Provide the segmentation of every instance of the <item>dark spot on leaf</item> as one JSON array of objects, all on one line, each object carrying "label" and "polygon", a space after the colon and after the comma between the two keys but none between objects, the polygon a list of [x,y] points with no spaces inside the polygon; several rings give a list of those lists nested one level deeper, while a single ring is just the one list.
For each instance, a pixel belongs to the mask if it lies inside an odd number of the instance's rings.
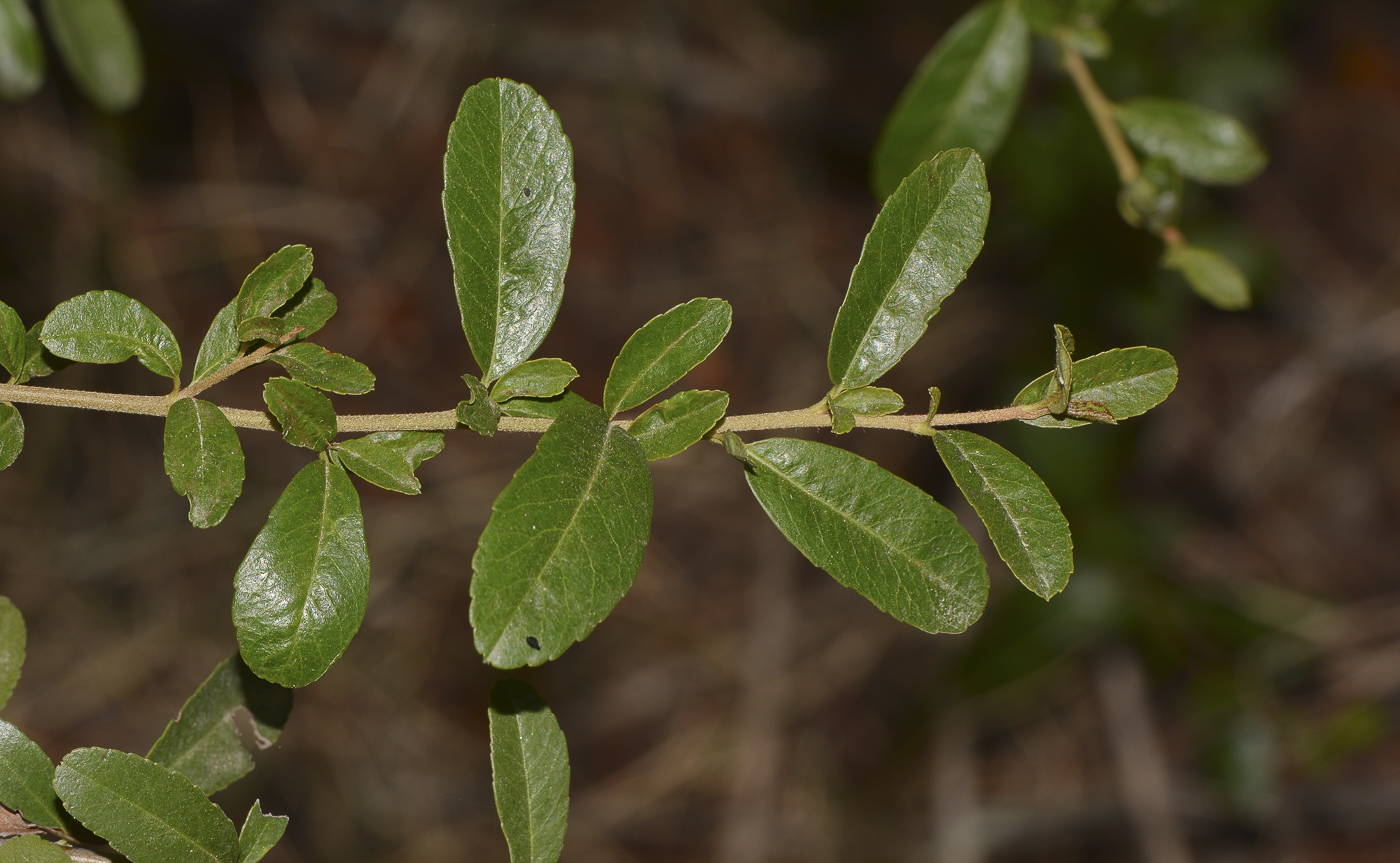
[{"label": "dark spot on leaf", "polygon": [[526,185],[523,190],[525,196],[529,198],[532,194],[532,189]]},{"label": "dark spot on leaf", "polygon": [[527,636],[526,639],[527,644],[531,649],[537,650],[541,649],[539,641],[535,636]]}]

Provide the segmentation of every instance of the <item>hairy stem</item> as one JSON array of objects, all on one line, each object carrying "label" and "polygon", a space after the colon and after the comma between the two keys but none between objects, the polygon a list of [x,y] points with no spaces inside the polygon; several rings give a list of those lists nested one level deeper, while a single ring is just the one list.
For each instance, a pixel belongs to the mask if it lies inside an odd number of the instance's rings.
[{"label": "hairy stem", "polygon": [[249,367],[266,359],[278,346],[264,345],[254,350],[241,356],[228,364],[197,381],[193,382],[178,393],[174,398],[184,398],[193,397],[203,391]]},{"label": "hairy stem", "polygon": [[1121,182],[1125,184],[1137,178],[1140,173],[1139,163],[1117,123],[1114,113],[1114,107],[1098,86],[1083,56],[1064,38],[1058,38],[1064,65],[1093,119],[1113,161]]}]

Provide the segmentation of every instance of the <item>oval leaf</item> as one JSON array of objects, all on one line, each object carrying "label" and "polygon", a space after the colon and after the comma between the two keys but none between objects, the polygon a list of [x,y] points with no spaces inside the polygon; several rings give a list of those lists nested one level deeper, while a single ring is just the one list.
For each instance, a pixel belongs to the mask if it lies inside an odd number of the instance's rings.
[{"label": "oval leaf", "polygon": [[830,401],[833,407],[840,407],[856,415],[869,416],[882,416],[897,412],[903,408],[904,404],[902,397],[892,390],[880,387],[867,386],[851,390],[845,390],[832,397]]},{"label": "oval leaf", "polygon": [[747,482],[766,512],[786,537],[812,562],[895,618],[929,632],[962,632],[982,614],[989,588],[985,564],[972,537],[957,522],[953,514],[916,487],[867,460],[845,450],[810,441],[776,438],[747,445]]},{"label": "oval leaf", "polygon": [[221,810],[184,776],[136,755],[102,748],[84,748],[69,753],[59,765],[53,784],[68,811],[134,863],[238,863],[238,841],[234,826]]},{"label": "oval leaf", "polygon": [[516,397],[547,398],[562,394],[570,383],[578,377],[578,372],[573,365],[561,359],[541,358],[522,363],[509,370],[496,383],[491,391],[491,399],[500,404]]},{"label": "oval leaf", "polygon": [[277,421],[285,440],[289,443],[318,451],[324,450],[330,441],[338,432],[337,420],[334,409],[329,399],[306,384],[286,378],[273,378],[264,384],[264,400]]},{"label": "oval leaf", "polygon": [[[0,365],[16,379],[23,375],[28,353],[27,344],[27,332],[18,314],[8,304],[0,303]],[[0,0],[1,7],[8,0]],[[0,20],[4,12],[0,11]]]},{"label": "oval leaf", "polygon": [[444,445],[444,435],[436,432],[376,432],[360,438],[338,443],[334,451],[343,466],[363,479],[388,490],[409,494],[420,494],[421,485],[414,473],[423,461],[441,452]]},{"label": "oval leaf", "polygon": [[310,248],[299,244],[282,247],[254,269],[245,279],[235,300],[237,318],[240,328],[244,322],[259,318],[270,318],[302,289],[314,266],[314,256]]},{"label": "oval leaf", "polygon": [[319,389],[340,394],[363,394],[374,390],[375,376],[365,365],[347,356],[331,352],[317,344],[302,342],[288,346],[269,355],[269,359],[281,365],[292,378]]},{"label": "oval leaf", "polygon": [[978,151],[984,160],[990,159],[999,146],[1015,114],[1028,73],[1031,56],[1030,32],[1018,0],[1001,0],[979,4],[961,18],[930,51],[906,87],[888,118],[872,156],[874,192],[882,200],[894,191],[902,180],[922,162],[949,148],[969,147]]},{"label": "oval leaf", "polygon": [[511,863],[555,863],[561,854],[568,814],[570,770],[566,740],[553,713],[534,689],[520,680],[508,678],[499,681],[492,687],[488,711],[494,798],[509,850]]},{"label": "oval leaf", "polygon": [[362,623],[369,591],[369,563],[359,499],[350,480],[341,467],[319,460],[300,470],[276,503],[236,574],[233,615],[242,657],[261,678],[293,688],[307,685],[320,677],[344,651]]},{"label": "oval leaf", "polygon": [[1252,133],[1235,118],[1180,99],[1144,96],[1133,99],[1118,106],[1116,113],[1119,124],[1133,143],[1147,155],[1164,157],[1172,162],[1183,176],[1206,184],[1236,184],[1246,182],[1261,172],[1267,163],[1267,154]]},{"label": "oval leaf", "polygon": [[80,90],[104,111],[118,113],[133,107],[139,100],[144,82],[143,62],[137,35],[120,0],[43,0],[45,18],[61,59]]},{"label": "oval leaf", "polygon": [[614,362],[605,385],[603,406],[610,416],[641,404],[673,384],[712,353],[723,340],[731,325],[732,309],[725,300],[698,298],[675,307],[651,320],[629,338]]},{"label": "oval leaf", "polygon": [[69,830],[58,796],[54,791],[54,765],[43,751],[13,725],[0,719],[0,804],[13,811],[20,811],[29,822],[60,830]]},{"label": "oval leaf", "polygon": [[36,835],[23,835],[11,839],[0,846],[0,863],[72,863],[63,848]]},{"label": "oval leaf", "polygon": [[506,79],[488,79],[466,90],[450,130],[444,164],[443,204],[457,296],[464,332],[487,385],[529,358],[552,326],[562,297],[574,216],[574,188],[571,146],[556,115],[532,88]]},{"label": "oval leaf", "polygon": [[[1074,362],[1071,402],[1082,401],[1094,402],[1106,408],[1116,421],[1140,415],[1163,401],[1175,387],[1178,375],[1175,359],[1168,353],[1158,348],[1136,347],[1114,349]],[[1049,391],[1054,379],[1054,372],[1048,372],[1026,386],[1013,401],[1013,405],[1030,405],[1041,401]],[[1048,428],[1071,428],[1087,424],[1089,420],[1048,415],[1022,422]]]},{"label": "oval leaf", "polygon": [[181,352],[172,332],[153,312],[136,300],[113,291],[92,291],[59,304],[44,321],[40,336],[44,346],[59,357],[79,362],[96,363],[115,363],[124,361],[135,355],[145,367],[162,376],[177,379],[182,365]]},{"label": "oval leaf", "polygon": [[887,200],[866,239],[831,335],[828,366],[832,382],[850,390],[871,383],[891,368],[922,335],[943,299],[959,284],[981,248],[989,211],[989,198],[982,161],[971,149],[949,150],[917,168]]},{"label": "oval leaf", "polygon": [[1229,311],[1247,308],[1251,301],[1250,287],[1245,276],[1232,261],[1211,249],[1182,242],[1169,245],[1162,259],[1162,265],[1168,269],[1179,271],[1198,295],[1218,308]]},{"label": "oval leaf", "polygon": [[237,326],[236,299],[221,309],[216,315],[202,342],[196,358],[193,373],[193,382],[199,382],[213,372],[223,368],[239,357],[241,344],[237,334]]},{"label": "oval leaf", "polygon": [[0,402],[0,470],[7,468],[16,460],[23,448],[25,436],[25,429],[22,418],[17,408],[10,402]]},{"label": "oval leaf", "polygon": [[238,863],[257,863],[280,841],[289,823],[288,816],[273,816],[264,814],[261,810],[259,801],[255,800],[246,817],[239,835],[240,856]]},{"label": "oval leaf", "polygon": [[7,597],[0,596],[0,708],[4,707],[14,690],[20,677],[24,661],[27,635],[25,624],[21,612]]},{"label": "oval leaf", "polygon": [[644,454],[649,461],[668,458],[678,454],[697,442],[723,418],[729,402],[728,394],[720,391],[690,390],[676,395],[646,410],[629,425],[628,430],[641,443]]},{"label": "oval leaf", "polygon": [[44,52],[35,21],[25,0],[0,0],[0,99],[18,101],[31,95],[42,86],[45,69]]},{"label": "oval leaf", "polygon": [[652,510],[651,478],[640,443],[619,427],[611,425],[600,408],[587,403],[565,409],[541,438],[536,450],[493,504],[492,513],[473,558],[470,616],[476,647],[488,663],[503,669],[538,664],[557,658],[574,642],[583,639],[607,615],[635,581],[649,533]]},{"label": "oval leaf", "polygon": [[164,436],[164,454],[165,470],[176,492],[188,498],[190,504],[189,519],[195,527],[205,528],[218,524],[239,496],[245,475],[244,457],[236,431],[220,408],[209,402],[186,397],[171,404],[166,420]]}]

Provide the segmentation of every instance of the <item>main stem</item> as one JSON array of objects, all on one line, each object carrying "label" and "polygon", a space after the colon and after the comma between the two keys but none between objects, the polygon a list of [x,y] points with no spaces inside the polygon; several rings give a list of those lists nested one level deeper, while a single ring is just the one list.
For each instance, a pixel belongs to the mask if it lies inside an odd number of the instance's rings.
[{"label": "main stem", "polygon": [[1140,166],[1121,130],[1114,115],[1114,106],[1098,86],[1083,56],[1064,38],[1057,38],[1066,70],[1074,83],[1093,119],[1113,161],[1121,182],[1126,184],[1140,176]]}]

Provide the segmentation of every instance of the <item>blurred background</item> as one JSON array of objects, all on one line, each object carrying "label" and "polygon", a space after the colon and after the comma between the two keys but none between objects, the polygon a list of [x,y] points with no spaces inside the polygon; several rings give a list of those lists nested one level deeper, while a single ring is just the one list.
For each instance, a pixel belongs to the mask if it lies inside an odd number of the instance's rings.
[{"label": "blurred background", "polygon": [[[1400,568],[1395,555],[1400,478],[1400,7],[1387,0],[1125,0],[1107,22],[1115,54],[1092,65],[1109,97],[1178,94],[1242,117],[1271,149],[1271,167],[1248,187],[1192,193],[1182,225],[1189,237],[1228,252],[1257,287],[1252,312],[1216,313],[1155,264],[1161,245],[1117,216],[1115,174],[1083,108],[1043,45],[1012,134],[988,171],[994,199],[986,249],[918,346],[885,381],[921,410],[927,386],[942,386],[945,411],[1000,406],[1052,363],[1052,321],[1074,330],[1082,357],[1115,346],[1153,344],[1177,355],[1181,385],[1163,407],[1116,428],[988,430],[1044,476],[1075,529],[1077,571],[1067,592],[1047,604],[1022,589],[1002,566],[925,439],[859,430],[839,441],[921,486],[957,511],[991,557],[992,601],[983,619],[961,636],[931,636],[895,622],[806,563],[764,518],[731,458],[708,444],[656,465],[653,541],[634,589],[591,638],[527,677],[551,703],[570,741],[574,796],[565,861],[1221,861],[1388,861],[1400,858]],[[188,357],[250,269],[284,243],[307,242],[342,310],[317,341],[368,363],[380,378],[371,396],[335,399],[342,413],[440,410],[466,396],[458,375],[474,369],[458,324],[439,201],[446,131],[465,87],[497,74],[531,83],[560,114],[575,151],[578,214],[564,307],[540,355],[569,358],[583,373],[575,389],[594,400],[624,338],[652,316],[694,296],[725,297],[736,309],[730,339],[685,385],[729,390],[736,414],[809,405],[825,392],[825,338],[877,206],[867,187],[867,159],[883,118],[925,52],[970,3],[902,0],[555,0],[131,0],[146,59],[147,89],[135,110],[114,118],[93,109],[57,67],[34,99],[0,106],[0,295],[31,324],[69,296],[108,287],[141,299],[174,328]],[[197,532],[163,473],[159,419],[26,407],[27,449],[0,478],[0,590],[23,610],[31,631],[25,675],[5,715],[56,757],[85,744],[145,752],[196,686],[233,648],[232,575],[276,497],[306,456],[266,433],[242,432],[249,473],[243,498],[220,527]],[[368,619],[342,661],[298,696],[289,728],[252,774],[214,798],[238,818],[255,797],[292,824],[270,861],[507,860],[490,793],[485,694],[498,676],[475,653],[467,620],[470,558],[493,499],[531,449],[529,436],[457,433],[422,471],[424,495],[409,499],[361,485],[374,573]],[[157,394],[161,380],[132,364],[64,370],[40,384]],[[224,405],[259,408],[264,370],[251,370],[209,394]]]}]

